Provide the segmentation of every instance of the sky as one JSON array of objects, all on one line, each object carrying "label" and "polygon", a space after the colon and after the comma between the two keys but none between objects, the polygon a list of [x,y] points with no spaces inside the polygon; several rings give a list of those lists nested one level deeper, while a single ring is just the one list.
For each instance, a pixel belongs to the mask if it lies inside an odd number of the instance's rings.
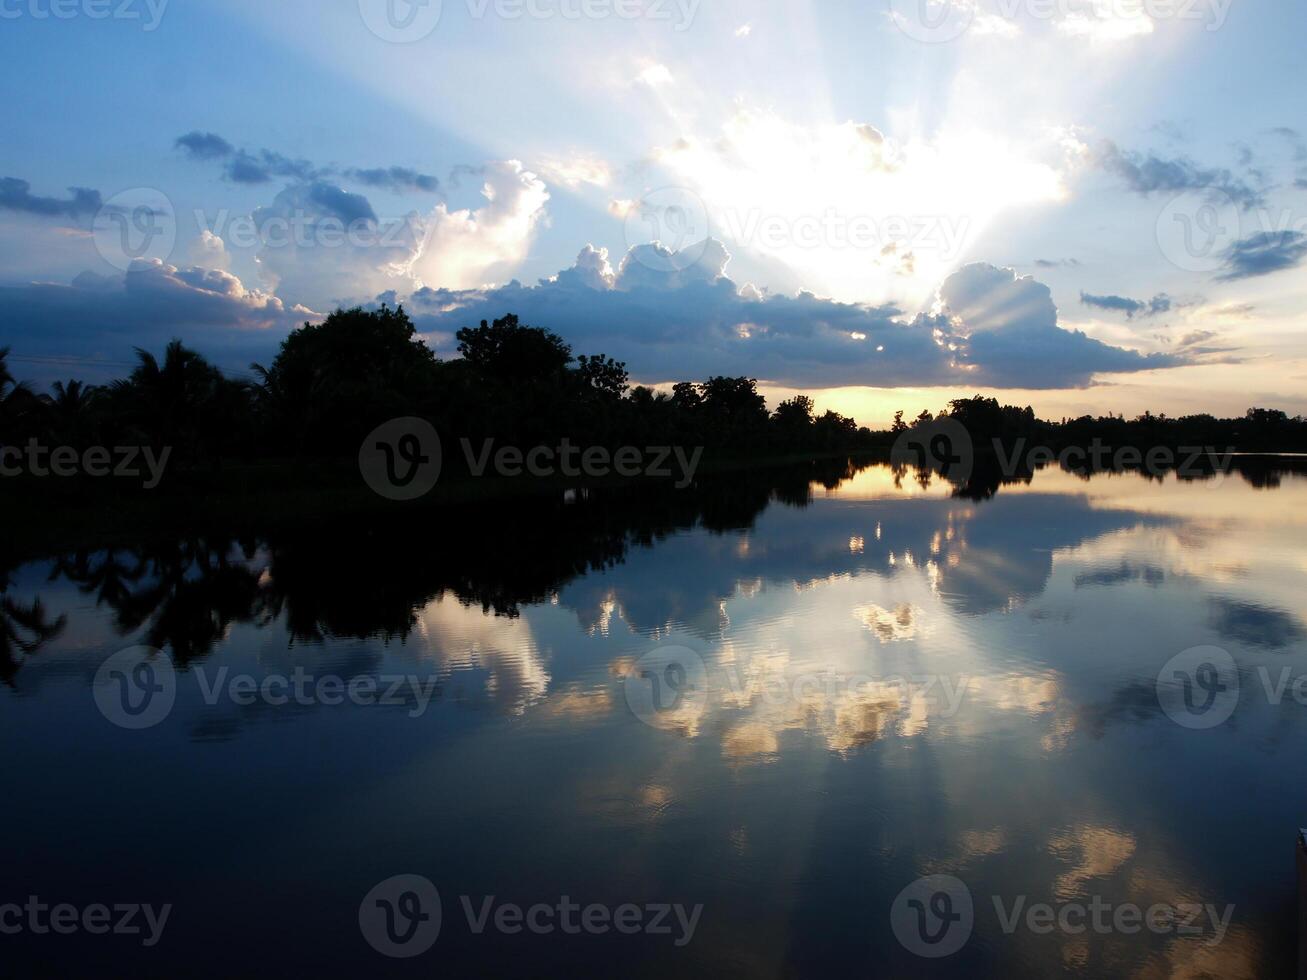
[{"label": "sky", "polygon": [[772,403],[798,390],[871,426],[979,391],[1051,416],[1141,412],[1241,414],[1253,404],[1307,414],[1307,135],[1300,56],[1307,6],[1290,0],[453,0],[0,0],[0,69],[6,97],[0,148],[0,346],[10,346],[12,372],[41,386],[62,377],[104,380],[126,373],[136,346],[156,350],[177,336],[238,378],[271,359],[288,331],[344,305],[402,304],[441,358],[456,357],[456,330],[509,313],[563,335],[579,353],[606,353],[625,361],[634,381],[656,385],[723,374],[755,376]]}]

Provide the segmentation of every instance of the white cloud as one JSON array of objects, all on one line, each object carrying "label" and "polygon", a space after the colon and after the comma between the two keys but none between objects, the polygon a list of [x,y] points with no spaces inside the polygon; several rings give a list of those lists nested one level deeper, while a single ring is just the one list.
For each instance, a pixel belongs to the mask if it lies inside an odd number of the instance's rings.
[{"label": "white cloud", "polygon": [[1155,29],[1154,21],[1144,10],[1142,4],[1135,6],[1120,3],[1115,0],[1093,0],[1093,7],[1068,12],[1057,24],[1058,31],[1067,37],[1080,38],[1099,43],[1123,41],[1152,34]]},{"label": "white cloud", "polygon": [[539,224],[544,217],[549,196],[545,183],[515,160],[486,164],[474,172],[483,178],[482,194],[487,203],[476,209],[450,210],[442,203],[428,216],[420,250],[410,265],[411,274],[419,283],[454,288],[470,288],[503,279],[525,258]]},{"label": "white cloud", "polygon": [[226,270],[230,269],[230,257],[227,252],[223,239],[206,228],[190,247],[188,255],[192,265],[206,268]]},{"label": "white cloud", "polygon": [[[550,196],[544,183],[519,162],[511,159],[461,171],[481,180],[482,206],[452,210],[443,202],[427,213],[412,212],[397,218],[378,218],[366,197],[320,182],[291,186],[279,193],[271,205],[256,210],[253,217],[263,243],[256,258],[265,281],[281,298],[319,308],[350,304],[390,290],[405,294],[428,283],[466,289],[506,279],[525,258]],[[203,241],[210,253],[216,248],[216,235]]]},{"label": "white cloud", "polygon": [[573,188],[586,184],[603,188],[609,185],[613,178],[613,169],[608,162],[596,156],[588,154],[576,154],[565,158],[546,158],[540,161],[540,169],[546,178]]},{"label": "white cloud", "polygon": [[674,80],[671,72],[664,64],[653,62],[647,62],[642,67],[637,76],[638,81],[652,88],[656,88],[672,84]]}]

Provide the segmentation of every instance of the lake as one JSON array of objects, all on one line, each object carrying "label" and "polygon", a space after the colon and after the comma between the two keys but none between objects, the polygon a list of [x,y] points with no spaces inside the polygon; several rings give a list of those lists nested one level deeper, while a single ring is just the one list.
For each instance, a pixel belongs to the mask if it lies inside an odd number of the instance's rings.
[{"label": "lake", "polygon": [[1231,473],[1196,479],[1042,469],[1025,479],[968,492],[930,474],[849,460],[718,475],[689,490],[612,488],[251,533],[156,540],[0,565],[5,592],[0,725],[6,854],[0,881],[0,947],[6,975],[187,975],[668,976],[1264,977],[1292,975],[1296,958],[1295,836],[1307,818],[1299,745],[1307,734],[1307,478],[1299,461],[1241,457]]}]

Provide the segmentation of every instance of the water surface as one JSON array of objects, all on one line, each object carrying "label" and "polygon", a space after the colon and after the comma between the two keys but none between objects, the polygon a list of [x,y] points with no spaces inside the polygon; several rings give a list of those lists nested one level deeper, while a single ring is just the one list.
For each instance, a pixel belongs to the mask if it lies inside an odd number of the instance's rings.
[{"label": "water surface", "polygon": [[[1201,481],[1051,470],[980,494],[885,465],[826,465],[729,476],[688,491],[596,491],[464,511],[401,511],[394,519],[307,525],[234,540],[220,534],[12,562],[3,568],[6,636],[0,690],[6,835],[0,902],[167,903],[173,907],[159,943],[146,948],[139,936],[0,935],[0,952],[14,974],[1263,977],[1289,974],[1295,953],[1294,833],[1307,822],[1307,786],[1301,778],[1307,708],[1293,696],[1293,681],[1307,672],[1307,480],[1289,462],[1241,461],[1238,472]],[[498,903],[703,907],[689,941],[670,933],[475,933],[460,898]],[[360,928],[359,904],[380,881],[410,873],[428,878],[440,892],[440,936],[426,953],[406,961],[377,954]],[[176,690],[162,719],[133,731],[104,701],[105,659],[144,645]],[[957,880],[973,904],[965,942],[950,957],[921,959],[905,911],[917,880]],[[226,684],[242,675],[389,686],[403,679],[386,705],[357,698],[232,696]],[[1189,928],[1078,928],[1074,910],[1209,906],[1228,916],[1218,931],[1204,913]],[[1205,712],[1182,713],[1184,678],[1167,664],[1193,647],[1218,648],[1235,664]],[[1006,922],[1013,909],[1048,904],[1063,921],[1048,929]],[[1191,706],[1215,676],[1194,671]]]}]

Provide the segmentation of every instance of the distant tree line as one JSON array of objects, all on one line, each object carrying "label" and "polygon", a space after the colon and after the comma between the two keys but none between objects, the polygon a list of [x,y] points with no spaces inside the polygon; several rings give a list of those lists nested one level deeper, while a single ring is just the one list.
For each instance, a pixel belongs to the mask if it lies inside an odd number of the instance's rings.
[{"label": "distant tree line", "polygon": [[[403,308],[337,310],[319,324],[308,324],[286,337],[269,366],[252,365],[257,381],[228,379],[202,356],[173,340],[160,357],[140,349],[130,375],[101,388],[68,379],[41,395],[14,378],[0,349],[0,445],[18,445],[34,438],[49,446],[145,445],[172,448],[171,466],[192,469],[221,466],[225,460],[353,456],[368,433],[387,420],[408,415],[430,419],[445,440],[495,440],[501,445],[554,445],[565,438],[581,446],[703,445],[712,455],[760,456],[888,449],[900,432],[933,418],[927,411],[909,424],[899,412],[891,431],[875,432],[836,412],[815,413],[812,398],[796,395],[770,411],[753,378],[712,376],[702,383],[682,382],[665,391],[631,385],[626,365],[602,354],[578,356],[557,333],[521,324],[514,314],[457,331],[460,359],[440,360],[421,339]],[[1131,420],[1112,415],[1049,422],[1037,419],[1032,409],[1001,405],[995,398],[954,399],[941,413],[964,424],[979,450],[997,439],[1009,445],[1019,438],[1049,446],[1081,445],[1097,439],[1112,445],[1209,445],[1223,449],[1296,451],[1307,449],[1307,421],[1260,407],[1235,420],[1199,415],[1176,419],[1148,413]]]},{"label": "distant tree line", "polygon": [[1244,416],[1224,420],[1207,413],[1173,418],[1146,412],[1130,420],[1121,415],[1085,416],[1055,422],[1038,419],[1031,407],[1002,406],[996,398],[979,395],[953,401],[936,416],[925,411],[910,423],[904,421],[902,412],[897,413],[892,429],[894,435],[941,417],[951,418],[965,426],[977,451],[992,449],[995,443],[1011,448],[1024,439],[1027,446],[1047,446],[1055,451],[1070,447],[1089,447],[1095,442],[1114,448],[1197,447],[1248,452],[1307,452],[1307,418],[1289,416],[1284,411],[1251,407]]}]

